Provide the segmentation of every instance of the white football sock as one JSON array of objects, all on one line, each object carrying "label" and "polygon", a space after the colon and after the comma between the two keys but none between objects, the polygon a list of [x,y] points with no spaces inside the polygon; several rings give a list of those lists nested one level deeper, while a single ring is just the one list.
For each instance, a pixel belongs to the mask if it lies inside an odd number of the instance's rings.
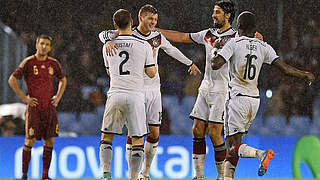
[{"label": "white football sock", "polygon": [[256,158],[257,156],[257,149],[254,148],[246,144],[241,144],[238,150],[238,156],[244,158]]},{"label": "white football sock", "polygon": [[132,152],[130,160],[131,160],[131,166],[130,173],[128,174],[132,175],[129,177],[129,179],[136,180],[141,169],[143,157],[144,149],[143,151],[143,146],[132,146]]},{"label": "white football sock", "polygon": [[235,166],[230,163],[232,162],[226,161],[225,160],[224,173],[224,180],[229,180],[233,179],[235,170]]},{"label": "white football sock", "polygon": [[105,142],[100,144],[100,162],[102,169],[104,173],[108,172],[110,173],[111,164],[112,156],[112,145],[111,143],[109,144],[110,143],[106,144]]},{"label": "white football sock", "polygon": [[132,144],[126,144],[126,155],[128,166],[129,177],[131,177],[130,171],[131,167],[131,160],[132,148]]},{"label": "white football sock", "polygon": [[195,169],[195,176],[198,177],[204,177],[204,166],[205,158],[205,154],[192,154],[192,157],[193,165]]},{"label": "white football sock", "polygon": [[149,176],[149,173],[152,162],[157,151],[158,146],[158,142],[154,143],[151,143],[147,141],[146,140],[144,150],[145,154],[145,158],[143,164],[142,174],[145,176]]}]

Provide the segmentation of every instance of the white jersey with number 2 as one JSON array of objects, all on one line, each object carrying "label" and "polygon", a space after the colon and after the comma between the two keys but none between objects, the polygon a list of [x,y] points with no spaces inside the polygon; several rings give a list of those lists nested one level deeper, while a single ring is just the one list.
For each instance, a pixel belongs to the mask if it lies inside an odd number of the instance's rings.
[{"label": "white jersey with number 2", "polygon": [[138,92],[142,92],[144,84],[144,67],[155,66],[155,62],[153,58],[153,52],[151,47],[146,41],[142,40],[130,35],[120,35],[113,41],[118,47],[117,54],[113,56],[106,56],[105,44],[102,51],[106,68],[108,68],[110,73],[110,87],[109,92]]}]

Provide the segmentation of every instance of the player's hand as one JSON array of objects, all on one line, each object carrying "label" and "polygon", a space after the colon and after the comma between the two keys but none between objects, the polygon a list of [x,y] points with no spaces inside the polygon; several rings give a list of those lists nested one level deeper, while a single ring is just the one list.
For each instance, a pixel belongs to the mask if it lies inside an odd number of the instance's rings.
[{"label": "player's hand", "polygon": [[51,104],[55,107],[57,107],[60,100],[61,99],[59,99],[55,96],[54,95],[51,99]]},{"label": "player's hand", "polygon": [[106,44],[106,54],[109,56],[114,56],[117,52],[118,47],[115,45],[116,44],[111,41],[108,41]]},{"label": "player's hand", "polygon": [[32,98],[28,96],[26,96],[24,100],[23,98],[23,102],[27,103],[26,104],[31,106],[32,107],[36,107],[38,104],[38,100],[36,98]]},{"label": "player's hand", "polygon": [[201,74],[201,72],[198,67],[194,64],[192,64],[188,70],[188,71],[190,74],[191,75],[197,75],[198,73]]},{"label": "player's hand", "polygon": [[218,38],[218,40],[217,38],[213,44],[213,48],[221,49],[224,45],[225,44],[223,39],[222,38]]},{"label": "player's hand", "polygon": [[257,32],[255,34],[255,38],[256,38],[263,41],[263,35],[261,33]]},{"label": "player's hand", "polygon": [[306,78],[309,82],[309,85],[310,87],[315,79],[315,75],[314,77],[313,73],[309,72],[306,72]]}]

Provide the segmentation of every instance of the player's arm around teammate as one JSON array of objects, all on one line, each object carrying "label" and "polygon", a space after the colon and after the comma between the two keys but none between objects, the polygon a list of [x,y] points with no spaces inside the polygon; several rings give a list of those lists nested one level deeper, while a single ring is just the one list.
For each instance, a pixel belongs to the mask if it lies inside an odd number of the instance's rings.
[{"label": "player's arm around teammate", "polygon": [[[112,40],[113,39],[118,36],[118,31],[114,30],[108,30],[100,33],[99,36],[100,41],[106,44],[106,53],[108,56],[112,56],[116,54],[118,48]],[[173,57],[178,60],[182,58],[179,57],[184,57],[184,56],[176,47],[172,46],[170,42],[169,43],[165,37],[162,37],[164,42],[165,42],[166,46],[163,46],[163,48],[166,52],[169,55]],[[201,72],[199,68],[193,63],[192,62],[189,66],[189,67],[188,71],[190,75],[197,75],[199,72],[201,75]],[[181,61],[180,61],[180,62],[184,63]]]}]

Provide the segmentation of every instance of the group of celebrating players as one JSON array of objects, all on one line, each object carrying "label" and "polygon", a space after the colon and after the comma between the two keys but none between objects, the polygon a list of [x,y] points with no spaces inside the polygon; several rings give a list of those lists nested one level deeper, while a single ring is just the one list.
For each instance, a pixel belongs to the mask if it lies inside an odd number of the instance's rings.
[{"label": "group of celebrating players", "polygon": [[[214,3],[212,18],[215,26],[195,33],[184,33],[176,31],[159,29],[155,27],[158,20],[158,11],[153,5],[144,5],[139,11],[139,25],[134,28],[130,12],[124,9],[117,10],[113,16],[114,25],[116,30],[107,30],[100,33],[99,38],[104,44],[102,52],[106,70],[110,78],[110,88],[107,94],[107,98],[101,131],[100,154],[100,161],[103,172],[103,179],[111,180],[112,141],[115,134],[122,134],[123,125],[128,128],[128,133],[126,149],[130,180],[148,180],[150,167],[158,148],[162,109],[160,83],[157,61],[159,49],[163,49],[166,53],[189,67],[188,71],[192,76],[201,73],[198,67],[175,47],[171,45],[169,41],[185,43],[195,43],[205,45],[206,61],[204,77],[198,91],[198,96],[190,117],[193,121],[193,152],[192,157],[195,170],[194,180],[204,180],[204,164],[206,152],[206,143],[205,139],[206,131],[214,147],[217,173],[217,180],[228,180],[233,179],[239,157],[246,158],[257,158],[260,162],[257,175],[261,176],[266,173],[269,162],[274,156],[273,150],[262,150],[254,148],[241,142],[257,113],[260,101],[257,87],[259,74],[263,63],[274,65],[287,75],[308,80],[311,84],[315,78],[312,73],[299,70],[284,63],[279,57],[271,46],[262,40],[262,35],[256,32],[256,19],[253,13],[244,10],[237,18],[237,31],[233,30],[231,24],[235,16],[235,6],[231,0],[221,0]],[[23,151],[23,179],[27,179],[28,166],[31,156],[31,149],[35,140],[44,139],[43,163],[43,174],[42,179],[49,179],[48,174],[51,158],[54,137],[58,135],[58,125],[55,107],[58,105],[66,86],[66,78],[63,74],[59,62],[47,55],[51,49],[51,37],[42,35],[37,38],[36,45],[36,54],[25,59],[9,78],[9,85],[28,106],[26,120],[26,136]],[[28,90],[28,96],[23,93],[16,81],[24,76]],[[53,80],[55,76],[59,79],[58,91],[55,96],[53,89]],[[224,129],[225,142],[221,135]],[[143,137],[147,135],[145,143]]]}]

